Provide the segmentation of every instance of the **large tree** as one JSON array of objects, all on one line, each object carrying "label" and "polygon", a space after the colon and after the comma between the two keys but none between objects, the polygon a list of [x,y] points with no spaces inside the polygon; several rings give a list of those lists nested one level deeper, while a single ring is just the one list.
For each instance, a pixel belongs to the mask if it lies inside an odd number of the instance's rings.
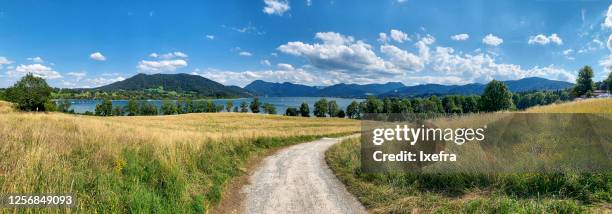
[{"label": "large tree", "polygon": [[260,112],[260,108],[261,104],[259,100],[259,98],[255,97],[252,101],[250,105],[251,112],[255,113],[259,113]]},{"label": "large tree", "polygon": [[49,102],[49,98],[52,90],[43,78],[37,77],[31,74],[27,74],[14,85],[6,90],[5,94],[5,98],[9,101],[17,104],[17,107],[22,110],[29,111],[45,111],[45,103]]},{"label": "large tree", "polygon": [[338,113],[339,109],[340,110],[338,105],[335,100],[332,100],[328,102],[328,115],[331,117],[336,117]]},{"label": "large tree", "polygon": [[302,117],[310,117],[310,113],[309,106],[306,102],[303,102],[300,107],[299,111]]},{"label": "large tree", "polygon": [[611,71],[608,76],[609,77],[605,80],[606,86],[607,84],[607,89],[611,94],[612,92],[612,68]]},{"label": "large tree", "polygon": [[359,103],[356,101],[352,101],[347,107],[346,112],[346,116],[347,114],[348,118],[359,118]]},{"label": "large tree", "polygon": [[325,117],[327,112],[328,112],[328,103],[326,99],[322,98],[314,104],[314,115],[317,117]]},{"label": "large tree", "polygon": [[589,66],[584,66],[579,72],[578,77],[576,81],[576,84],[573,91],[575,96],[579,97],[584,95],[591,94],[595,85],[592,79],[593,77],[593,72],[591,67]]},{"label": "large tree", "polygon": [[490,112],[508,109],[512,106],[512,95],[505,84],[503,82],[492,80],[489,84],[488,82],[480,101],[482,111]]}]

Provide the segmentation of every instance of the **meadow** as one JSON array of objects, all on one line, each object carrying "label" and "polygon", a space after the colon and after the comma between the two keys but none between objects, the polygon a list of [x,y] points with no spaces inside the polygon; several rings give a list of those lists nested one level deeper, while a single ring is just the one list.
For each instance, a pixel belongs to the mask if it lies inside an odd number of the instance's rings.
[{"label": "meadow", "polygon": [[[361,139],[353,138],[335,145],[326,152],[326,161],[337,176],[358,199],[373,213],[607,213],[611,212],[612,194],[612,172],[571,172],[567,171],[484,173],[480,170],[486,166],[477,165],[492,156],[486,156],[481,147],[468,148],[461,156],[466,162],[458,162],[456,171],[432,171],[427,166],[420,172],[404,173],[400,172],[370,173],[363,172],[361,166]],[[539,139],[529,144],[555,149],[541,150],[537,159],[543,161],[535,163],[553,163],[586,155],[577,153],[574,146],[583,146],[585,142],[573,141],[572,145],[554,144],[557,139],[550,135],[562,130],[550,129],[537,129],[535,135],[523,136],[527,139]],[[573,102],[532,108],[525,112],[513,113],[519,115],[537,113],[612,113],[612,99],[591,99]],[[464,122],[468,119],[470,124],[496,119],[506,115],[474,114],[458,120],[443,119],[442,123]],[[524,160],[528,158],[526,151],[535,147],[531,146],[508,145],[514,152],[505,154]],[[534,121],[539,124],[529,121],[535,127],[551,121]],[[473,169],[477,172],[461,172],[457,169]],[[508,165],[522,166],[526,163],[515,162]],[[510,144],[512,140],[500,140]],[[609,133],[609,130],[596,130]],[[465,146],[473,145],[466,142]],[[447,148],[452,151],[452,145]],[[521,127],[527,129],[533,127]]]},{"label": "meadow", "polygon": [[288,145],[312,140],[325,136],[339,136],[359,131],[359,122],[355,120],[332,118],[309,118],[243,113],[205,113],[163,116],[107,117],[84,116],[59,113],[27,113],[13,111],[9,103],[0,101],[0,192],[9,193],[76,193],[78,203],[75,209],[40,208],[16,209],[4,209],[0,211],[26,213],[35,212],[138,213],[206,213],[221,200],[224,189],[231,179],[244,174],[249,161],[273,149]]}]

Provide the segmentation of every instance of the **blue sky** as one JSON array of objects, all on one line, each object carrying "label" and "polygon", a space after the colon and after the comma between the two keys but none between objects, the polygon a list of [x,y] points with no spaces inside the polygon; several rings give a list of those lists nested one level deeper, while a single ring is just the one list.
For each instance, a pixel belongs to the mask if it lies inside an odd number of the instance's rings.
[{"label": "blue sky", "polygon": [[452,1],[420,0],[385,0],[373,1],[341,0],[145,1],[79,1],[7,0],[0,4],[0,87],[8,87],[28,72],[45,78],[54,87],[95,87],[127,78],[138,73],[189,73],[201,75],[225,84],[243,86],[256,79],[278,82],[286,81],[311,85],[328,85],[338,83],[377,83],[393,81],[411,85],[427,83],[460,84],[536,76],[573,82],[580,66],[589,65],[594,68],[596,80],[604,79],[612,65],[612,6],[609,1],[587,0],[556,1],[552,0],[498,1],[456,0]]}]

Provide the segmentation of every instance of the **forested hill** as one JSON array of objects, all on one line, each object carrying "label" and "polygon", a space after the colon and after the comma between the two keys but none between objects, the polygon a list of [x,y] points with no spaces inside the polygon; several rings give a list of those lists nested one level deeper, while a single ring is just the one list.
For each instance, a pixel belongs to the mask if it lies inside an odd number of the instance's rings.
[{"label": "forested hill", "polygon": [[241,88],[234,86],[227,86],[198,75],[193,75],[181,73],[179,74],[143,74],[141,73],[127,79],[97,88],[96,89],[103,91],[115,91],[119,90],[134,91],[149,89],[154,89],[162,87],[166,91],[175,91],[181,93],[195,93],[200,96],[215,97],[250,97],[252,94]]}]

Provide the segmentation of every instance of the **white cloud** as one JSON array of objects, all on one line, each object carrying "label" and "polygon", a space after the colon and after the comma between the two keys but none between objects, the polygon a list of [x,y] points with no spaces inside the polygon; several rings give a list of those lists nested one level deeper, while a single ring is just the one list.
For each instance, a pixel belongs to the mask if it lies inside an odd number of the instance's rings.
[{"label": "white cloud", "polygon": [[249,71],[229,71],[210,68],[203,71],[196,69],[192,74],[202,76],[226,85],[236,85],[242,87],[255,80],[262,80],[272,82],[289,82],[301,84],[315,85],[335,83],[316,75],[301,68],[295,68],[291,65],[287,64],[279,64],[277,69],[271,70]]},{"label": "white cloud", "polygon": [[306,0],[306,4],[307,6],[311,6],[312,4],[312,0]]},{"label": "white cloud", "polygon": [[447,47],[437,47],[433,59],[433,71],[440,72],[447,75],[455,75],[460,76],[469,82],[487,82],[493,79],[501,80],[516,79],[538,76],[550,79],[574,82],[575,77],[572,73],[563,69],[557,68],[552,65],[545,67],[540,67],[536,66],[526,70],[522,69],[520,65],[511,64],[497,63],[494,58],[486,54],[480,53],[473,55],[468,54],[460,55],[454,53],[454,49]]},{"label": "white cloud", "polygon": [[91,84],[95,87],[106,85],[116,82],[125,80],[125,78],[120,76],[118,77],[111,78],[99,77],[90,79],[86,79],[87,82]]},{"label": "white cloud", "polygon": [[378,57],[372,49],[372,46],[362,41],[355,41],[352,37],[333,32],[328,32],[324,33],[320,32],[314,37],[322,41],[322,43],[307,44],[299,41],[289,42],[276,48],[281,52],[292,55],[302,57],[308,60],[311,65],[318,69],[345,72],[349,72],[353,74],[359,73],[372,75],[372,72],[382,74],[391,74],[401,72],[394,67],[393,64]]},{"label": "white cloud", "polygon": [[239,52],[240,57],[241,56],[244,56],[249,57],[253,55],[252,53],[246,51],[243,51]]},{"label": "white cloud", "polygon": [[397,0],[398,3],[402,3],[407,2],[407,0]]},{"label": "white cloud", "polygon": [[567,49],[562,52],[565,57],[570,60],[575,60],[575,57],[571,55],[575,52],[573,49]]},{"label": "white cloud", "polygon": [[603,22],[603,27],[610,29],[612,28],[612,5],[610,5],[607,12],[604,23]]},{"label": "white cloud", "polygon": [[188,58],[188,55],[182,52],[178,51],[174,52],[172,52],[164,54],[153,53],[149,54],[149,57],[155,58],[166,59],[183,58]]},{"label": "white cloud", "polygon": [[0,69],[2,69],[4,65],[8,65],[13,63],[13,62],[9,60],[5,57],[0,56]]},{"label": "white cloud", "polygon": [[451,39],[457,41],[464,41],[468,39],[469,39],[469,35],[464,33],[463,34],[459,34],[451,36]]},{"label": "white cloud", "polygon": [[610,34],[607,42],[607,47],[611,52],[612,50],[612,34]]},{"label": "white cloud", "polygon": [[601,66],[608,69],[611,73],[612,71],[612,54],[611,54],[606,57],[605,57],[599,61],[600,66]]},{"label": "white cloud", "polygon": [[382,32],[380,33],[379,34],[379,38],[376,40],[382,43],[387,43],[389,40],[389,38],[386,33]]},{"label": "white cloud", "polygon": [[35,63],[40,63],[38,64],[43,63],[44,63],[44,61],[41,57],[35,56],[37,57],[31,57],[26,59]]},{"label": "white cloud", "polygon": [[31,64],[27,65],[21,65],[17,66],[14,70],[10,70],[6,73],[11,77],[20,77],[25,75],[29,73],[33,74],[35,76],[47,79],[55,79],[62,78],[61,74],[54,70],[50,67],[45,66],[41,64]]},{"label": "white cloud", "polygon": [[90,58],[97,61],[105,61],[106,59],[106,58],[102,53],[98,52],[93,52],[95,53],[90,54]]},{"label": "white cloud", "polygon": [[424,69],[425,63],[422,58],[412,53],[410,53],[395,46],[391,45],[383,45],[380,47],[380,51],[390,57],[390,61],[396,66],[402,69],[407,70],[416,71],[420,71]]},{"label": "white cloud", "polygon": [[498,37],[491,34],[487,34],[482,40],[483,43],[492,46],[497,46],[503,43],[503,39]]},{"label": "white cloud", "polygon": [[535,36],[531,36],[528,41],[528,44],[533,44],[546,45],[550,43],[553,43],[558,45],[562,45],[563,43],[562,39],[555,33],[554,33],[549,36],[543,35],[544,34],[539,34]]},{"label": "white cloud", "polygon": [[269,66],[271,65],[270,61],[266,59],[263,60],[262,61],[261,59],[260,64],[264,65]]},{"label": "white cloud", "polygon": [[578,49],[578,53],[583,54],[581,53],[586,53],[599,50],[605,48],[605,46],[603,42],[597,39],[593,39],[593,40],[589,42],[579,50]]},{"label": "white cloud", "polygon": [[215,36],[213,35],[206,35],[206,38],[210,40],[214,40],[215,38]]},{"label": "white cloud", "polygon": [[80,81],[82,79],[86,76],[86,73],[84,72],[70,72],[66,74],[73,77],[77,80],[75,81]]},{"label": "white cloud", "polygon": [[397,42],[402,43],[405,41],[409,41],[408,35],[407,34],[403,32],[398,30],[392,29],[390,32],[390,37]]},{"label": "white cloud", "polygon": [[188,64],[186,60],[180,59],[175,59],[171,60],[163,60],[155,61],[141,60],[137,66],[138,70],[144,72],[148,73],[167,72],[167,71],[172,72],[179,68],[186,67]]},{"label": "white cloud", "polygon": [[265,6],[263,10],[263,12],[269,15],[277,15],[281,16],[290,9],[289,2],[286,0],[264,0]]}]

